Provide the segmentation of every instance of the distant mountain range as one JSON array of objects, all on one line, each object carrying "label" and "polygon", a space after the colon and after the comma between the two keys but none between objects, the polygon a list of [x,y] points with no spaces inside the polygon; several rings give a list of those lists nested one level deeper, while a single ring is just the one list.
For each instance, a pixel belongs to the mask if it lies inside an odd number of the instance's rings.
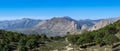
[{"label": "distant mountain range", "polygon": [[110,18],[106,19],[92,20],[88,19],[84,20],[75,20],[67,16],[63,17],[55,17],[51,19],[45,20],[41,20],[26,18],[21,19],[17,20],[5,21],[0,21],[0,29],[11,31],[18,32],[20,32],[28,34],[40,34],[44,33],[49,36],[62,36],[66,35],[67,32],[73,33],[80,32],[80,33],[84,30],[91,31],[96,30],[110,24],[115,22],[120,19],[120,17]]}]

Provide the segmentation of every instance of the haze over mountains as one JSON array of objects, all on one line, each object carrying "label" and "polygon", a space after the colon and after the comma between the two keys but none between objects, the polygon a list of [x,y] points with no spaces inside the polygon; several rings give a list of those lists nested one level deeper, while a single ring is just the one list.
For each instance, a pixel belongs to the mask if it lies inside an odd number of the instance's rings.
[{"label": "haze over mountains", "polygon": [[17,20],[5,21],[0,21],[0,29],[12,31],[25,33],[28,34],[40,34],[44,33],[48,36],[62,36],[66,35],[67,32],[73,33],[73,32],[75,33],[76,31],[81,32],[83,30],[91,31],[96,30],[110,24],[115,22],[116,21],[120,19],[120,17],[110,18],[106,19],[92,20],[88,19],[84,20],[75,20],[67,16],[63,17],[55,17],[51,19],[45,20],[34,19],[26,18],[21,19]]}]

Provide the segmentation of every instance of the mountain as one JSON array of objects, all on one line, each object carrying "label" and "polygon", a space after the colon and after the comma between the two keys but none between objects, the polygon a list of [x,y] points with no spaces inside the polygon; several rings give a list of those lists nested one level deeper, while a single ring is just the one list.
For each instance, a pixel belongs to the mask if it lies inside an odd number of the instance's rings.
[{"label": "mountain", "polygon": [[88,29],[100,21],[102,20],[93,20],[87,19],[85,20],[79,20],[79,22],[82,26],[81,25],[81,30],[87,30]]},{"label": "mountain", "polygon": [[73,19],[68,16],[63,16],[65,17],[54,17],[51,19],[43,20],[26,18],[16,20],[6,21],[0,21],[0,29],[11,31],[18,32],[20,32],[28,34],[40,34],[44,33],[48,35],[49,36],[60,36],[58,35],[62,36],[67,35],[65,34],[69,32],[73,34],[75,33],[79,33],[77,32],[81,33],[85,31],[86,29],[86,31],[90,31],[97,30],[105,26],[115,22],[120,19],[120,17],[112,18],[104,19],[92,20],[88,19],[84,20],[77,20]]},{"label": "mountain", "polygon": [[91,31],[96,30],[97,30],[101,28],[106,26],[107,25],[111,24],[119,20],[120,20],[120,17],[116,17],[114,18],[102,19],[87,30]]},{"label": "mountain", "polygon": [[[80,29],[80,25],[78,24],[79,22],[69,17],[66,17],[58,18],[55,17],[49,20],[46,20],[42,21],[35,26],[30,29],[32,30],[29,30],[31,34],[32,32],[37,33],[41,33],[39,34],[44,33],[50,36],[58,36],[58,35],[62,36],[66,34],[68,32],[74,31],[75,30],[79,30]],[[27,30],[27,32],[28,32],[28,31]]]},{"label": "mountain", "polygon": [[42,20],[36,20],[27,18],[23,18],[23,19],[14,20],[6,21],[0,21],[0,29],[11,30],[16,29],[20,29],[25,28],[23,29],[27,28],[30,28],[34,26],[40,22]]}]

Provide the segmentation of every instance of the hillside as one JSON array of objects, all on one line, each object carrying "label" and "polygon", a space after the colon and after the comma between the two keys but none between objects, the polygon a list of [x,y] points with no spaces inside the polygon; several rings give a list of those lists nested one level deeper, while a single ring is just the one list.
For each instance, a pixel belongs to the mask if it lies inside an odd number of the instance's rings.
[{"label": "hillside", "polygon": [[86,48],[90,49],[88,48],[94,46],[99,45],[99,47],[103,48],[101,47],[108,45],[112,48],[109,49],[118,50],[120,49],[118,48],[120,45],[118,44],[120,41],[120,40],[119,36],[116,36],[116,34],[119,35],[120,29],[120,20],[118,20],[118,21],[112,24],[106,26],[97,30],[91,32],[87,32],[80,35],[70,35],[68,36],[68,40],[71,44],[76,45],[77,45],[81,48]]},{"label": "hillside", "polygon": [[0,51],[48,51],[57,49],[61,49],[60,50],[64,48],[67,44],[64,39],[64,37],[58,37],[60,36],[54,37],[48,37],[44,34],[39,35],[37,34],[30,34],[28,35],[20,33],[7,31],[1,30],[0,31]]},{"label": "hillside", "polygon": [[22,19],[12,20],[0,21],[0,29],[8,30],[12,30],[11,31],[15,29],[20,29],[24,28],[25,29],[30,28],[34,26],[40,22],[41,20],[32,19],[28,18],[24,18]]},{"label": "hillside", "polygon": [[119,20],[120,20],[120,17],[118,17],[114,18],[104,19],[101,20],[103,21],[100,21],[95,24],[91,27],[89,29],[90,31],[97,30],[106,26],[107,25],[111,24]]}]

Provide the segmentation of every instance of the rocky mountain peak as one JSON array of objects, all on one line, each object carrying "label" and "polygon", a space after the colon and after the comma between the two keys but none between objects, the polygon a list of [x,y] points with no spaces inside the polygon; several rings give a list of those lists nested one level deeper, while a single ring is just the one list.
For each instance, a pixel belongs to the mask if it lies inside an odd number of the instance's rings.
[{"label": "rocky mountain peak", "polygon": [[63,21],[61,20],[72,21],[77,21],[68,16],[63,16],[65,17],[54,17],[50,20],[60,20]]},{"label": "rocky mountain peak", "polygon": [[32,20],[34,19],[27,18],[23,18],[20,20]]}]

